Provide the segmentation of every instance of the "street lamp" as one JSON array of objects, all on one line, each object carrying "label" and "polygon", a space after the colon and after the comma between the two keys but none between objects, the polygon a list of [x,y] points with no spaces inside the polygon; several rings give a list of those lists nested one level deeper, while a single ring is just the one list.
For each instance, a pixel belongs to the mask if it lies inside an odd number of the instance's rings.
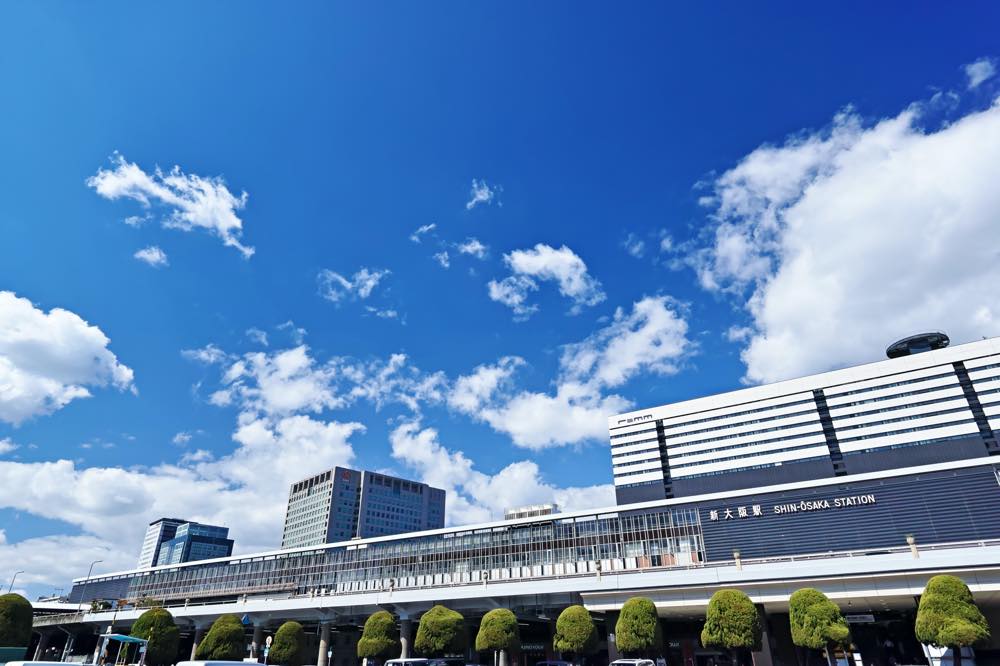
[{"label": "street lamp", "polygon": [[78,613],[81,612],[86,589],[94,567],[98,563],[102,563],[102,560],[97,560],[92,562],[88,571],[87,577],[81,591],[81,596],[80,603],[78,607]]},{"label": "street lamp", "polygon": [[11,592],[14,584],[14,582],[19,574],[25,572],[22,570],[14,573],[9,585],[8,592],[9,593]]}]

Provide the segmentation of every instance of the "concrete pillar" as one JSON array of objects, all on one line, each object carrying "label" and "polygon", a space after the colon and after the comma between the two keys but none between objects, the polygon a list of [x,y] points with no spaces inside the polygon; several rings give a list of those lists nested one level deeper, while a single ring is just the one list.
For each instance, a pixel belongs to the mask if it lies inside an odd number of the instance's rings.
[{"label": "concrete pillar", "polygon": [[264,642],[264,624],[255,624],[254,627],[253,636],[251,646],[251,652],[250,656],[259,661],[262,646]]},{"label": "concrete pillar", "polygon": [[771,639],[766,614],[762,604],[756,604],[760,625],[762,630],[761,645],[761,650],[752,652],[752,657],[754,666],[773,666],[773,658],[771,648]]},{"label": "concrete pillar", "polygon": [[408,617],[401,617],[400,622],[400,633],[401,655],[401,659],[407,659],[411,657],[412,629],[412,620]]},{"label": "concrete pillar", "polygon": [[34,655],[34,660],[39,661],[43,660],[43,656],[45,651],[48,647],[50,636],[47,632],[39,632],[39,640]]},{"label": "concrete pillar", "polygon": [[330,622],[320,622],[320,635],[318,652],[316,666],[328,666],[329,662],[329,648],[331,635]]},{"label": "concrete pillar", "polygon": [[608,612],[605,616],[605,622],[607,634],[608,662],[620,659],[620,653],[618,652],[614,637],[615,629],[619,616],[619,612]]},{"label": "concrete pillar", "polygon": [[206,630],[205,625],[196,625],[194,631],[194,635],[191,652],[190,660],[194,661],[196,658],[196,653],[199,646],[204,637]]},{"label": "concrete pillar", "polygon": [[68,656],[72,653],[72,651],[75,641],[75,634],[67,632],[67,636],[66,640],[60,661],[66,661]]}]

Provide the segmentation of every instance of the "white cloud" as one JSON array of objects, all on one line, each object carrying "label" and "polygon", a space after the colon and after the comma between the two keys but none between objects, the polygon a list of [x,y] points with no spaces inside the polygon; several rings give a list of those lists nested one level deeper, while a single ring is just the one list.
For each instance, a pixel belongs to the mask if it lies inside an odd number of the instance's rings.
[{"label": "white cloud", "polygon": [[695,261],[706,287],[750,294],[745,303],[754,328],[742,353],[748,382],[768,382],[878,359],[887,344],[900,337],[925,330],[943,329],[958,343],[1000,334],[1000,296],[993,287],[1000,279],[996,250],[1000,243],[995,211],[1000,210],[1000,191],[994,181],[996,155],[1000,155],[1000,104],[968,114],[934,130],[920,127],[922,107],[916,104],[894,117],[867,126],[851,111],[837,115],[830,130],[790,138],[783,146],[758,148],[717,179],[712,204],[715,223],[713,243],[699,252]]},{"label": "white cloud", "polygon": [[331,270],[325,269],[318,274],[319,292],[322,297],[336,303],[347,300],[367,299],[381,281],[391,273],[386,269],[372,269],[364,267],[359,270],[349,279]]},{"label": "white cloud", "polygon": [[630,409],[632,403],[624,397],[606,392],[622,385],[641,372],[669,375],[676,373],[682,363],[694,350],[694,345],[687,337],[687,324],[675,303],[666,297],[646,297],[633,304],[632,311],[617,310],[611,323],[580,342],[564,346],[560,361],[560,372],[554,393],[514,390],[512,376],[524,361],[518,357],[504,357],[496,365],[482,365],[454,382],[448,395],[448,403],[451,408],[485,422],[498,431],[509,435],[517,446],[534,449],[607,439],[607,416]]},{"label": "white cloud", "polygon": [[410,240],[415,243],[420,243],[423,236],[436,229],[436,224],[434,223],[419,226],[409,237]]},{"label": "white cloud", "polygon": [[134,253],[134,258],[147,264],[153,267],[164,267],[169,265],[169,261],[165,252],[157,246],[150,246],[139,250]]},{"label": "white cloud", "polygon": [[[502,187],[498,185],[491,186],[484,180],[473,179],[470,191],[470,198],[466,205],[466,209],[470,210],[479,205],[491,205],[496,199],[499,193],[502,192]],[[498,205],[501,205],[498,201]]]},{"label": "white cloud", "polygon": [[203,348],[182,350],[181,353],[182,357],[209,365],[225,362],[228,358],[228,355],[216,345],[210,343]]},{"label": "white cloud", "polygon": [[418,472],[423,481],[433,486],[444,488],[448,492],[449,524],[465,524],[502,518],[505,509],[528,504],[555,502],[568,511],[614,505],[613,485],[608,484],[584,488],[560,488],[543,481],[537,464],[530,461],[513,462],[494,475],[488,475],[476,469],[474,463],[460,451],[450,451],[440,443],[437,430],[433,428],[422,428],[419,420],[409,420],[400,424],[390,434],[393,456]]},{"label": "white cloud", "polygon": [[283,331],[288,331],[292,341],[296,345],[301,345],[303,342],[308,332],[305,328],[296,326],[292,320],[289,320],[277,326],[277,329]]},{"label": "white cloud", "polygon": [[[219,237],[227,246],[236,248],[246,259],[253,255],[254,248],[241,244],[243,223],[236,213],[245,207],[248,195],[245,191],[239,196],[233,195],[220,177],[203,177],[193,174],[186,174],[177,166],[165,173],[157,167],[152,174],[147,173],[136,164],[128,162],[121,154],[116,153],[111,157],[112,169],[101,169],[86,181],[99,195],[110,200],[125,198],[137,201],[144,207],[160,206],[168,211],[162,222],[164,227],[187,231],[197,229],[205,230]],[[140,224],[134,215],[126,221],[133,226]]]},{"label": "white cloud", "polygon": [[455,246],[459,253],[470,255],[480,260],[485,259],[488,253],[488,247],[482,243],[475,237],[470,237],[465,242],[457,244]]},{"label": "white cloud", "polygon": [[622,246],[628,254],[635,258],[643,258],[646,248],[645,241],[630,232],[622,243]]},{"label": "white cloud", "polygon": [[266,332],[256,327],[251,327],[245,332],[247,337],[252,341],[258,344],[266,347],[269,343],[268,337]]},{"label": "white cloud", "polygon": [[977,60],[964,66],[964,71],[967,77],[967,88],[971,90],[976,88],[984,82],[996,75],[996,64],[992,59],[983,57]]},{"label": "white cloud", "polygon": [[515,322],[525,320],[538,310],[538,306],[527,302],[529,292],[538,290],[537,284],[529,277],[515,275],[507,277],[500,281],[491,280],[487,286],[490,299],[513,309]]},{"label": "white cloud", "polygon": [[365,308],[367,312],[379,318],[386,319],[399,319],[399,313],[394,309],[382,309],[370,306],[366,306]]},{"label": "white cloud", "polygon": [[560,294],[574,301],[570,313],[577,314],[585,306],[594,306],[606,298],[599,281],[589,275],[585,262],[565,245],[558,249],[539,242],[533,249],[517,250],[503,256],[513,275],[499,282],[491,281],[488,286],[491,299],[512,308],[518,317],[527,319],[538,307],[526,303],[528,292],[538,289],[536,281],[552,281],[557,282]]},{"label": "white cloud", "polygon": [[0,438],[0,455],[4,455],[13,452],[20,447],[12,441],[8,436],[4,438]]},{"label": "white cloud", "polygon": [[439,264],[443,268],[447,269],[450,268],[450,258],[449,254],[446,249],[442,251],[434,254],[433,257]]},{"label": "white cloud", "polygon": [[112,386],[120,390],[134,389],[132,370],[119,362],[116,356],[108,349],[109,339],[98,327],[89,324],[75,313],[59,308],[53,308],[47,313],[9,291],[0,291],[0,420],[16,425],[32,417],[57,411],[74,400],[92,396],[89,387]]}]

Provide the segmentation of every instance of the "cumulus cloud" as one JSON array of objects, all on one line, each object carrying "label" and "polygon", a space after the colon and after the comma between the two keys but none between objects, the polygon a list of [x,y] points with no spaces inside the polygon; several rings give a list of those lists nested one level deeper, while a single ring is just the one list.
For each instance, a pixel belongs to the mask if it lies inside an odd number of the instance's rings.
[{"label": "cumulus cloud", "polygon": [[0,455],[4,455],[10,453],[19,448],[19,446],[13,442],[13,440],[8,437],[0,438]]},{"label": "cumulus cloud", "polygon": [[761,146],[715,180],[713,195],[705,200],[712,213],[712,241],[691,257],[704,287],[738,294],[751,318],[752,333],[733,331],[734,338],[747,338],[742,354],[748,383],[769,382],[879,359],[889,341],[923,330],[943,329],[958,343],[1000,334],[1000,297],[993,287],[1000,278],[996,249],[1000,244],[1000,227],[996,223],[1000,191],[994,184],[995,157],[1000,154],[1000,104],[969,113],[929,130],[921,126],[926,109],[917,103],[893,117],[868,124],[850,110],[837,114],[828,130],[795,135],[780,146]]},{"label": "cumulus cloud", "polygon": [[252,341],[258,344],[266,347],[269,343],[268,337],[266,332],[256,327],[252,327],[246,330],[246,336]]},{"label": "cumulus cloud", "polygon": [[419,226],[409,237],[409,240],[415,243],[421,243],[422,237],[436,229],[436,224],[434,223]]},{"label": "cumulus cloud", "polygon": [[9,291],[0,291],[0,420],[16,425],[32,417],[57,411],[74,400],[92,396],[90,389],[111,386],[120,390],[134,389],[132,370],[120,362],[108,348],[110,340],[99,328],[88,323],[75,313],[56,307],[47,312],[35,307],[30,301]]},{"label": "cumulus cloud", "polygon": [[[135,163],[128,162],[121,154],[115,153],[111,158],[111,169],[101,169],[93,176],[87,179],[86,184],[103,197],[110,200],[125,198],[139,202],[145,208],[162,208],[166,214],[162,221],[164,227],[188,231],[198,229],[208,231],[221,239],[225,245],[237,249],[246,259],[253,255],[255,249],[242,243],[243,222],[236,213],[245,207],[248,196],[245,191],[236,197],[219,177],[204,177],[194,174],[186,174],[176,165],[168,173],[157,168],[149,174]],[[144,218],[132,216],[129,223],[135,226]]]},{"label": "cumulus cloud", "polygon": [[480,260],[485,259],[488,253],[488,247],[482,243],[475,237],[469,237],[465,242],[456,244],[456,248],[459,253],[470,255]]},{"label": "cumulus cloud", "polygon": [[448,492],[449,524],[466,524],[502,518],[504,509],[529,504],[555,502],[568,511],[614,505],[613,485],[608,484],[582,488],[560,488],[544,481],[536,463],[529,461],[514,462],[492,475],[477,470],[473,462],[460,451],[451,451],[441,444],[436,428],[423,428],[418,419],[403,421],[390,434],[393,456],[417,472],[423,481],[431,485],[443,488]]},{"label": "cumulus cloud", "polygon": [[987,58],[981,58],[964,66],[964,71],[967,78],[967,88],[971,90],[976,88],[996,74],[996,65],[993,59]]},{"label": "cumulus cloud", "polygon": [[134,258],[156,268],[163,267],[169,265],[168,259],[166,254],[162,249],[157,246],[150,246],[139,250],[134,253]]},{"label": "cumulus cloud", "polygon": [[318,275],[319,292],[322,297],[335,303],[350,300],[367,299],[372,293],[381,281],[389,275],[390,271],[386,269],[373,269],[364,267],[353,274],[352,278],[347,278],[336,272],[326,269],[322,270]]},{"label": "cumulus cloud", "polygon": [[695,350],[687,335],[687,324],[678,305],[667,297],[644,297],[633,305],[631,311],[618,308],[611,323],[580,342],[564,346],[560,360],[560,370],[554,393],[515,390],[512,376],[525,361],[518,357],[504,357],[495,364],[478,366],[472,373],[459,377],[452,385],[448,398],[449,407],[487,423],[497,431],[507,434],[517,446],[533,449],[607,439],[607,416],[631,409],[631,401],[607,390],[618,388],[640,372],[668,375],[676,373],[685,359]]},{"label": "cumulus cloud", "polygon": [[473,179],[470,191],[470,198],[466,205],[466,210],[471,210],[479,205],[490,205],[497,201],[498,205],[501,205],[497,199],[500,192],[502,192],[502,187],[498,185],[491,186],[484,180]]},{"label": "cumulus cloud", "polygon": [[602,289],[601,283],[589,274],[585,262],[565,245],[557,249],[539,242],[534,248],[514,251],[503,256],[513,275],[498,282],[494,280],[488,284],[490,298],[511,308],[517,317],[523,319],[529,317],[538,307],[527,303],[528,292],[538,290],[538,281],[553,281],[558,285],[559,293],[574,302],[570,312],[574,314],[579,313],[584,306],[593,306],[605,300],[606,296]]}]

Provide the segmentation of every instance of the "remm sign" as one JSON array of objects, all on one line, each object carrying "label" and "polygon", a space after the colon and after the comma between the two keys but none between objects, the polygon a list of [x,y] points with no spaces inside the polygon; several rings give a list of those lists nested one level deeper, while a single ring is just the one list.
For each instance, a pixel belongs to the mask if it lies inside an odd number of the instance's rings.
[{"label": "remm sign", "polygon": [[830,499],[810,500],[803,499],[798,502],[777,504],[771,505],[766,507],[758,504],[747,506],[726,507],[721,509],[713,509],[709,511],[709,521],[716,521],[734,520],[760,517],[766,514],[778,515],[829,510],[876,504],[876,497],[873,493],[864,495],[842,496]]}]

